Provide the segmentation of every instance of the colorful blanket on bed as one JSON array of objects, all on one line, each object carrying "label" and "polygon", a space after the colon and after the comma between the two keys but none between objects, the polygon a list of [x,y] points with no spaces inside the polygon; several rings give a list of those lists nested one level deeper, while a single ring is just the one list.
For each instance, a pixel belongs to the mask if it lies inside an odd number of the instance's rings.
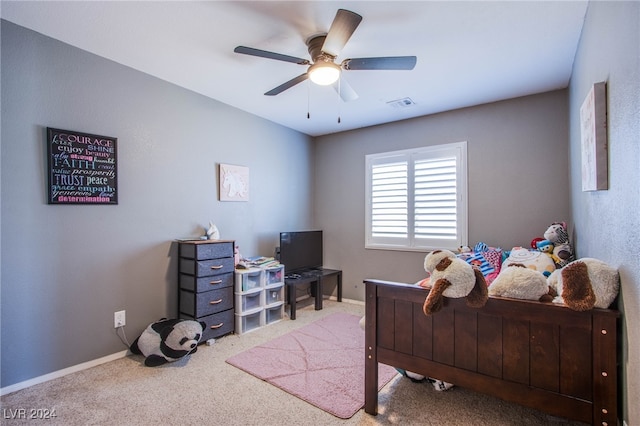
[{"label": "colorful blanket on bed", "polygon": [[490,247],[486,244],[481,242],[474,246],[473,250],[460,252],[457,256],[471,265],[480,269],[488,285],[495,279],[501,270],[503,253],[501,248]]}]

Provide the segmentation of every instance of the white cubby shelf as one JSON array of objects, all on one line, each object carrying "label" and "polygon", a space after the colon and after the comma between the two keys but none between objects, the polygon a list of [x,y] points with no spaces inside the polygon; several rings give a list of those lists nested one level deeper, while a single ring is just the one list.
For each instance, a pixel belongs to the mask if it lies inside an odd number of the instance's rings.
[{"label": "white cubby shelf", "polygon": [[235,334],[243,334],[277,322],[284,318],[284,264],[268,268],[236,269],[235,290]]}]

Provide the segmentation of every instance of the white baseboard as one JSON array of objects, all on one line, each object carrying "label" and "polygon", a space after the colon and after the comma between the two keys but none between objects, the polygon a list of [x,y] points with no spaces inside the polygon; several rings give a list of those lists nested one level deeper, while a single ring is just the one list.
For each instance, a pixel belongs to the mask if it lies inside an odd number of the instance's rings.
[{"label": "white baseboard", "polygon": [[73,373],[97,366],[111,361],[125,357],[129,352],[127,349],[104,357],[76,365],[25,381],[1,388],[0,389],[0,396],[1,396],[42,383]]},{"label": "white baseboard", "polygon": [[[6,395],[31,386],[42,383],[73,373],[97,366],[126,356],[129,352],[128,349],[120,352],[97,359],[73,366],[25,381],[8,386],[0,389],[0,396]],[[364,301],[343,298],[341,302],[361,305],[365,305]],[[337,301],[337,296],[330,296],[329,300]]]},{"label": "white baseboard", "polygon": [[[356,300],[352,299],[348,299],[342,298],[342,302],[345,303],[355,304],[360,305],[365,305],[365,302],[363,301]],[[333,296],[333,295],[328,298],[330,300],[337,301],[337,296]]]}]

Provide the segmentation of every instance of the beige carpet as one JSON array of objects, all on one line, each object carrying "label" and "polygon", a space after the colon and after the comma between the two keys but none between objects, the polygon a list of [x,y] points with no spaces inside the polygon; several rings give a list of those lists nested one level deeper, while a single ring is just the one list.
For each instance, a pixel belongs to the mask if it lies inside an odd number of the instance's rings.
[{"label": "beige carpet", "polygon": [[[243,335],[230,335],[220,339],[212,346],[203,345],[191,358],[154,368],[145,367],[140,356],[130,356],[6,395],[2,399],[2,425],[158,425],[358,425],[394,424],[411,425],[548,425],[571,424],[537,411],[511,404],[457,387],[445,392],[436,392],[429,383],[415,384],[399,375],[381,390],[379,400],[379,416],[371,416],[360,410],[350,419],[342,420],[226,363],[227,358],[333,313],[340,312],[363,315],[365,306],[325,300],[325,309],[314,311],[310,298],[308,303],[301,303],[295,322],[287,319]],[[47,421],[12,420],[6,418],[12,409],[54,409],[57,417]]]}]

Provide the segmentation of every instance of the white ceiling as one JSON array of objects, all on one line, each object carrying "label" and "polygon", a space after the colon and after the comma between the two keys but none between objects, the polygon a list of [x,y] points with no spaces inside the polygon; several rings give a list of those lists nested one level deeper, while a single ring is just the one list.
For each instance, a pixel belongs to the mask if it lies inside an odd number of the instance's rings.
[{"label": "white ceiling", "polygon": [[[2,18],[261,117],[313,136],[332,133],[567,87],[588,1],[407,1],[292,1],[286,2],[264,1],[161,1],[1,1],[0,10]],[[360,97],[355,101],[341,102],[333,89],[304,82],[274,97],[263,96],[265,92],[306,71],[306,66],[233,53],[237,44],[303,58],[309,58],[305,41],[309,35],[327,31],[339,7],[363,15],[363,20],[337,59],[379,56],[417,55],[417,66],[411,71],[344,71],[343,76]],[[407,108],[392,107],[387,102],[408,97],[416,104]]]}]

